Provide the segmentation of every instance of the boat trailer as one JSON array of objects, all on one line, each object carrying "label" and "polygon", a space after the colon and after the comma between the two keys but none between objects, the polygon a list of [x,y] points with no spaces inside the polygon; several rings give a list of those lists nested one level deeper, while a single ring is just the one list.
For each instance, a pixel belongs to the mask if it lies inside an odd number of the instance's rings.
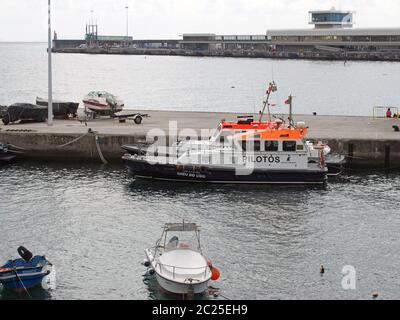
[{"label": "boat trailer", "polygon": [[[136,124],[141,124],[144,118],[148,118],[151,117],[147,114],[137,113],[126,113],[122,114],[114,113],[108,116],[112,119],[118,119],[120,123],[124,123],[128,120],[132,120]],[[102,117],[93,111],[89,111],[85,110],[85,121],[88,121],[96,119]]]},{"label": "boat trailer", "polygon": [[124,123],[128,120],[130,120],[134,121],[135,124],[141,124],[143,120],[143,118],[147,118],[151,117],[147,114],[135,113],[131,113],[129,114],[122,114],[116,115],[118,114],[114,114],[110,117],[113,118],[118,119],[120,123]]}]

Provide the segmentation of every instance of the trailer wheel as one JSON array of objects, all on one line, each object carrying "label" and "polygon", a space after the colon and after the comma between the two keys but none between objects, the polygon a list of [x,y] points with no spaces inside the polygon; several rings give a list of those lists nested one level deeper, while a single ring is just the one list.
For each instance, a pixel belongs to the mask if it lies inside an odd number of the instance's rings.
[{"label": "trailer wheel", "polygon": [[134,120],[135,124],[141,124],[143,119],[141,116],[136,116]]}]

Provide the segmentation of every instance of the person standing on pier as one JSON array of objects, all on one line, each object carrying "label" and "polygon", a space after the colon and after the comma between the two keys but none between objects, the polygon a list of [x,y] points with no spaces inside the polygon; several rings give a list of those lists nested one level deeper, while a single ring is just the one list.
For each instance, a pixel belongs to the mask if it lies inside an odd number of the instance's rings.
[{"label": "person standing on pier", "polygon": [[391,118],[392,117],[392,113],[389,107],[386,112],[386,116],[387,118]]}]

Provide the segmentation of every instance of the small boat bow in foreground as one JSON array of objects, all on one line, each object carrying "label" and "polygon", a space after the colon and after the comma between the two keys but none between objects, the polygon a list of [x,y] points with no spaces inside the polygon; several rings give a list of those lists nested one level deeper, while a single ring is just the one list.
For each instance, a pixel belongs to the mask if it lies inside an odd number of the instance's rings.
[{"label": "small boat bow in foreground", "polygon": [[0,282],[3,286],[6,289],[17,292],[23,292],[28,293],[28,290],[33,288],[42,286],[44,288],[45,277],[49,276],[53,269],[53,265],[47,260],[45,256],[33,256],[32,253],[23,247],[18,247],[18,253],[20,254],[21,258],[10,260],[7,263],[0,267]]},{"label": "small boat bow in foreground", "polygon": [[[145,250],[146,259],[144,265],[150,269],[150,273],[154,274],[159,285],[165,290],[170,293],[187,295],[194,294],[202,294],[208,290],[210,280],[218,280],[219,276],[219,271],[211,265],[211,262],[203,255],[200,244],[200,229],[196,224],[183,222],[184,223],[168,223],[164,225],[161,237],[157,242],[155,247]],[[193,241],[189,241],[187,237],[188,232],[192,234]],[[182,239],[178,238],[181,235],[185,237]]]}]

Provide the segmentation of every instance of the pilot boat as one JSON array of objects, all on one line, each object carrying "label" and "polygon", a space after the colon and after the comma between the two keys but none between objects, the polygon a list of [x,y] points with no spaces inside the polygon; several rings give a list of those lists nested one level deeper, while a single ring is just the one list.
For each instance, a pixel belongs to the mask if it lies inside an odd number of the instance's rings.
[{"label": "pilot boat", "polygon": [[[227,138],[237,133],[261,130],[282,128],[286,126],[288,129],[293,128],[294,124],[291,109],[292,97],[289,97],[290,108],[289,123],[288,127],[281,117],[272,122],[269,107],[270,106],[269,99],[271,94],[277,90],[275,82],[271,83],[267,92],[267,98],[264,102],[263,110],[260,114],[259,120],[255,121],[253,115],[242,116],[238,116],[238,120],[234,121],[230,121],[222,120],[217,128],[208,140],[185,140],[174,143],[171,148],[164,150],[165,156],[169,156],[168,152],[172,149],[175,156],[180,156],[189,151],[193,151],[208,148],[219,148],[223,145]],[[320,160],[320,150],[324,155],[324,162],[328,169],[327,176],[337,176],[343,172],[345,161],[345,156],[337,154],[331,154],[331,149],[327,144],[320,141],[316,143],[309,141],[305,141],[305,146],[309,153],[309,163],[318,163]],[[131,145],[125,145],[121,148],[132,155],[145,155],[151,152],[152,148],[148,144],[145,148]],[[268,106],[269,121],[262,121],[263,113]],[[159,147],[157,148],[157,155],[163,154]]]},{"label": "pilot boat", "polygon": [[201,294],[207,291],[210,280],[218,280],[220,274],[218,270],[212,266],[211,262],[203,255],[200,242],[200,229],[198,225],[194,223],[187,223],[184,221],[181,223],[168,223],[164,225],[160,239],[156,242],[156,246],[145,250],[146,259],[144,265],[149,268],[150,274],[155,274],[156,279],[161,288],[171,293],[178,294]]},{"label": "pilot boat", "polygon": [[203,146],[198,149],[189,149],[182,154],[166,151],[156,143],[149,147],[145,155],[135,154],[136,155],[127,154],[123,156],[124,164],[133,175],[138,178],[148,178],[152,179],[193,182],[255,184],[325,184],[327,177],[327,171],[323,150],[319,151],[319,163],[310,162],[310,153],[305,138],[308,130],[303,123],[297,123],[294,127],[286,128],[275,124],[267,129],[247,131],[227,137],[227,143]]},{"label": "pilot boat", "polygon": [[[267,96],[259,121],[255,122],[250,118],[236,122],[223,121],[217,133],[207,142],[191,142],[187,144],[175,144],[171,147],[159,145],[157,141],[143,152],[139,148],[123,156],[124,164],[135,177],[165,180],[193,182],[253,184],[324,184],[327,179],[328,170],[326,166],[324,149],[316,149],[317,161],[311,151],[309,144],[306,140],[308,129],[304,122],[293,123],[291,111],[289,118],[289,124],[286,126],[282,118],[272,122],[269,107],[269,98],[272,92],[276,91],[276,83],[271,83],[267,92]],[[266,108],[268,108],[269,121],[262,121],[262,117]],[[226,137],[220,134],[226,133],[225,129],[229,129]]]}]

